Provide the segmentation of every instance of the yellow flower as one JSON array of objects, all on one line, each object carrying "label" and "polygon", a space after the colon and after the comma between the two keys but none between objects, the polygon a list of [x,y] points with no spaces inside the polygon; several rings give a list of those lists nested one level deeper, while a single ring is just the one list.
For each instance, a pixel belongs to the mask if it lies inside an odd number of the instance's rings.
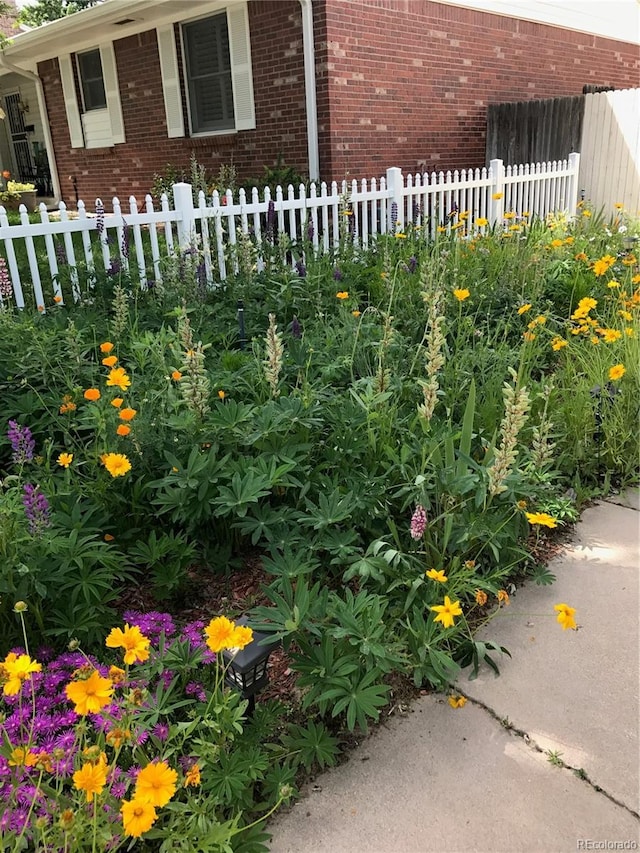
[{"label": "yellow flower", "polygon": [[476,226],[481,227],[488,225],[488,221],[486,218],[482,217],[478,217],[475,221]]},{"label": "yellow flower", "polygon": [[450,695],[448,698],[448,702],[451,707],[455,709],[462,708],[467,702],[466,697],[458,695]]},{"label": "yellow flower", "polygon": [[597,331],[602,335],[605,342],[608,343],[612,343],[616,341],[621,338],[622,334],[619,330],[615,329],[598,329]]},{"label": "yellow flower", "polygon": [[123,398],[117,397],[110,401],[112,406],[116,408],[120,408],[124,402]]},{"label": "yellow flower", "polygon": [[454,297],[461,302],[465,300],[470,296],[470,291],[465,288],[463,289],[455,289],[453,292]]},{"label": "yellow flower", "polygon": [[569,606],[566,604],[562,603],[554,606],[554,610],[558,613],[557,618],[557,622],[562,626],[563,630],[572,629],[576,630],[577,628],[574,618],[576,611],[576,609]]},{"label": "yellow flower", "polygon": [[440,233],[445,233],[446,231],[446,227],[444,226],[438,226],[437,228],[437,232]]},{"label": "yellow flower", "polygon": [[551,528],[557,527],[557,520],[548,514],[538,512],[536,513],[526,513],[527,519],[531,525],[539,525]]},{"label": "yellow flower", "polygon": [[226,394],[224,390],[220,389],[219,391],[218,389],[218,396],[220,400],[224,400],[226,396]]},{"label": "yellow flower", "polygon": [[253,631],[250,627],[241,625],[235,627],[231,639],[231,648],[242,650],[253,641]]},{"label": "yellow flower", "polygon": [[590,339],[591,344],[595,346],[599,345],[600,343],[600,339],[596,336],[592,336]]},{"label": "yellow flower", "polygon": [[499,192],[492,194],[492,199],[495,200],[499,200],[503,198],[504,194],[505,193]]},{"label": "yellow flower", "polygon": [[69,683],[65,689],[66,696],[75,706],[74,711],[81,716],[97,713],[111,702],[113,688],[111,680],[101,676],[97,670],[93,670],[90,676],[85,679]]},{"label": "yellow flower", "polygon": [[119,419],[126,421],[130,421],[137,415],[137,410],[130,408],[123,408],[119,413]]},{"label": "yellow flower", "polygon": [[576,309],[571,316],[571,319],[578,320],[586,317],[590,312],[593,309],[597,306],[597,300],[590,297],[585,297],[580,300]]},{"label": "yellow flower", "polygon": [[475,600],[479,606],[483,606],[487,603],[488,597],[486,593],[482,590],[478,589],[475,593]]},{"label": "yellow flower", "polygon": [[558,351],[564,347],[568,346],[568,342],[566,340],[559,337],[555,337],[551,344],[553,350]]},{"label": "yellow flower", "polygon": [[399,232],[395,234],[395,237],[398,239],[406,239],[406,234],[401,232]]},{"label": "yellow flower", "polygon": [[122,815],[123,826],[125,834],[134,837],[139,837],[151,828],[157,817],[155,809],[151,803],[136,797],[130,801],[123,801],[120,811]]},{"label": "yellow flower", "polygon": [[607,287],[612,289],[620,287],[620,282],[614,279],[612,279],[607,283]]},{"label": "yellow flower", "polygon": [[629,312],[625,310],[618,310],[618,315],[622,317],[622,319],[626,321],[627,322],[632,322],[633,318],[633,315]]},{"label": "yellow flower", "polygon": [[114,747],[114,749],[119,749],[124,744],[131,739],[131,734],[130,730],[119,727],[116,727],[109,731],[106,736],[106,742],[110,745]]},{"label": "yellow flower", "polygon": [[501,605],[503,603],[508,606],[510,602],[509,594],[504,590],[502,589],[498,591],[497,596],[498,601]]},{"label": "yellow flower", "polygon": [[109,542],[114,541],[115,537],[112,535],[108,533],[104,535],[104,541]]},{"label": "yellow flower", "polygon": [[96,401],[100,399],[101,395],[100,391],[95,388],[90,388],[84,391],[84,398],[90,401]]},{"label": "yellow flower", "polygon": [[622,259],[622,264],[628,266],[632,266],[636,264],[637,260],[635,256],[635,255],[632,254]]},{"label": "yellow flower", "polygon": [[523,339],[527,342],[531,342],[536,339],[536,335],[535,334],[529,331],[528,331],[523,334]]},{"label": "yellow flower", "polygon": [[509,230],[514,232],[519,231],[521,230],[521,226],[517,224],[514,224],[509,226]]},{"label": "yellow flower", "polygon": [[233,639],[235,628],[235,624],[224,616],[220,616],[211,620],[209,624],[205,627],[206,642],[208,647],[212,652],[217,653],[225,649],[233,647]]},{"label": "yellow flower", "polygon": [[130,434],[131,428],[127,425],[123,424],[119,424],[116,430],[117,435],[124,437]]},{"label": "yellow flower", "polygon": [[3,676],[6,680],[3,687],[3,694],[9,696],[16,695],[20,692],[23,682],[30,680],[32,673],[41,671],[41,664],[31,660],[30,656],[26,654],[18,655],[14,653],[9,653],[1,665]]},{"label": "yellow flower", "polygon": [[61,303],[62,301],[62,296],[58,294],[53,297],[53,301],[57,304]]},{"label": "yellow flower", "polygon": [[615,263],[615,258],[610,255],[605,255],[593,263],[593,271],[596,276],[600,276],[607,272],[610,267]]},{"label": "yellow flower", "polygon": [[59,414],[64,414],[67,412],[76,410],[77,408],[76,404],[72,400],[71,395],[65,395],[63,398],[62,404],[59,409]]},{"label": "yellow flower", "polygon": [[626,371],[626,370],[623,364],[616,364],[610,368],[609,373],[609,379],[612,381],[616,381],[622,378]]},{"label": "yellow flower", "polygon": [[125,664],[129,665],[139,662],[143,662],[149,658],[149,649],[150,641],[140,630],[139,626],[130,626],[126,622],[124,630],[117,628],[113,628],[107,637],[105,643],[108,648],[117,648],[121,647],[125,649],[124,660]]},{"label": "yellow flower", "polygon": [[361,316],[361,312],[360,311],[356,309],[351,312],[354,317],[357,318]]},{"label": "yellow flower", "polygon": [[587,210],[583,210],[582,213],[583,216],[589,218],[593,215],[592,214],[591,211]]},{"label": "yellow flower", "polygon": [[131,381],[124,368],[120,367],[121,368],[112,368],[110,371],[106,382],[107,386],[115,387],[119,387],[121,391],[126,391],[131,384]]},{"label": "yellow flower", "polygon": [[631,282],[634,284],[640,283],[640,274],[637,274],[632,277]]},{"label": "yellow flower", "polygon": [[349,293],[346,291],[341,291],[336,293],[336,298],[341,299],[339,300],[344,300],[349,298]]},{"label": "yellow flower", "polygon": [[148,801],[153,807],[162,807],[168,803],[174,794],[176,789],[177,772],[168,766],[166,762],[162,761],[149,764],[139,772],[137,777],[134,796],[136,800]]},{"label": "yellow flower", "polygon": [[108,470],[112,477],[124,476],[131,469],[131,465],[126,455],[113,453],[102,454],[101,460],[106,469]]},{"label": "yellow flower", "polygon": [[200,785],[201,781],[200,769],[196,763],[186,772],[184,779],[184,787],[192,786],[196,786]]},{"label": "yellow flower", "polygon": [[109,677],[112,681],[115,686],[124,682],[126,677],[126,671],[116,666],[112,665],[109,669]]},{"label": "yellow flower", "polygon": [[111,352],[114,348],[114,344],[110,342],[105,342],[100,344],[100,350],[103,354],[107,354]]},{"label": "yellow flower", "polygon": [[522,315],[530,310],[532,306],[530,303],[526,303],[519,307],[517,311],[518,315]]},{"label": "yellow flower", "polygon": [[443,583],[447,582],[448,578],[445,574],[443,570],[437,570],[433,568],[426,572],[426,576],[431,579],[438,582]]},{"label": "yellow flower", "polygon": [[178,381],[182,378],[182,374],[179,370],[174,370],[171,375],[171,376],[174,381]]},{"label": "yellow flower", "polygon": [[583,252],[579,252],[574,256],[575,260],[582,261],[587,261],[588,259],[587,255]]},{"label": "yellow flower", "polygon": [[12,750],[9,758],[8,765],[17,767],[22,766],[31,767],[36,765],[38,761],[38,755],[27,748],[23,747],[17,747]]},{"label": "yellow flower", "polygon": [[508,212],[505,212],[503,216],[505,220],[509,220],[515,218],[516,214],[512,211]]},{"label": "yellow flower", "polygon": [[565,238],[564,243],[567,245],[573,245],[574,241],[575,243],[575,238],[571,236]]},{"label": "yellow flower", "polygon": [[430,610],[437,612],[434,622],[440,622],[445,629],[454,625],[454,617],[462,615],[462,610],[458,601],[452,603],[448,596],[444,596],[444,605],[431,606]]},{"label": "yellow flower", "polygon": [[624,205],[621,203],[616,203],[615,202],[614,207],[619,210],[623,208]]},{"label": "yellow flower", "polygon": [[73,460],[73,453],[63,452],[58,456],[57,461],[58,465],[65,468],[69,467]]},{"label": "yellow flower", "polygon": [[115,356],[109,356],[103,359],[102,360],[102,364],[110,368],[114,367],[118,360],[119,359]]},{"label": "yellow flower", "polygon": [[91,763],[84,763],[82,767],[73,774],[73,780],[75,788],[85,792],[87,797],[87,801],[91,801],[94,795],[99,795],[102,791],[106,783],[107,775],[107,765],[101,761],[95,764]]},{"label": "yellow flower", "polygon": [[551,241],[551,246],[555,248],[556,248],[560,247],[564,245],[564,240],[559,239],[555,239]]}]

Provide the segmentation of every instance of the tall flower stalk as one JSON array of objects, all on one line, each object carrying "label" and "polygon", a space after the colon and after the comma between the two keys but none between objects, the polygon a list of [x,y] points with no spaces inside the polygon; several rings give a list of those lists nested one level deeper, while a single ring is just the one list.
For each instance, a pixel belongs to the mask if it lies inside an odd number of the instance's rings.
[{"label": "tall flower stalk", "polygon": [[418,407],[419,414],[427,421],[431,420],[436,406],[439,387],[438,375],[445,362],[443,351],[445,340],[443,328],[445,318],[440,312],[440,305],[442,298],[442,291],[437,288],[423,293],[423,298],[428,310],[426,341],[426,354],[425,367],[427,378],[417,380],[423,391],[423,402]]},{"label": "tall flower stalk", "polygon": [[532,470],[539,472],[543,471],[553,459],[553,451],[556,444],[550,440],[550,435],[553,428],[553,424],[549,416],[548,410],[550,397],[553,389],[553,383],[552,381],[544,386],[543,392],[544,406],[540,418],[539,424],[533,427],[532,434],[532,443],[531,464]]},{"label": "tall flower stalk", "polygon": [[277,331],[277,327],[275,314],[268,314],[269,324],[265,340],[266,356],[263,363],[265,378],[270,387],[271,395],[274,399],[278,397],[280,392],[278,386],[283,360],[283,353],[282,334]]},{"label": "tall flower stalk", "polygon": [[517,441],[518,435],[527,419],[530,407],[530,398],[525,387],[517,388],[517,374],[511,369],[513,384],[506,382],[503,387],[503,397],[505,410],[500,429],[500,446],[496,452],[492,465],[488,468],[489,484],[489,493],[492,497],[508,490],[505,481],[513,469],[517,456]]}]

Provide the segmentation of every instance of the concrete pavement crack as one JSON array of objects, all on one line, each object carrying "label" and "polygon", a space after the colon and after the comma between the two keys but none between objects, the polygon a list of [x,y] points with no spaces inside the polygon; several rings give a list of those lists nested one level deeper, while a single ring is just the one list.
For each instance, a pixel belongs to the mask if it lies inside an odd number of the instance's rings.
[{"label": "concrete pavement crack", "polygon": [[[535,742],[527,732],[513,724],[508,717],[502,717],[493,709],[483,702],[468,695],[457,686],[456,689],[459,694],[464,696],[469,702],[483,709],[507,731],[520,738],[533,751],[550,756],[550,752]],[[629,813],[640,821],[640,814],[591,780],[584,769],[575,767],[556,757],[553,764],[563,769],[568,770],[598,793]]]},{"label": "concrete pavement crack", "polygon": [[631,506],[627,504],[618,503],[615,501],[606,498],[603,502],[613,506],[616,506],[625,509],[629,509],[635,512],[640,512],[640,507]]}]

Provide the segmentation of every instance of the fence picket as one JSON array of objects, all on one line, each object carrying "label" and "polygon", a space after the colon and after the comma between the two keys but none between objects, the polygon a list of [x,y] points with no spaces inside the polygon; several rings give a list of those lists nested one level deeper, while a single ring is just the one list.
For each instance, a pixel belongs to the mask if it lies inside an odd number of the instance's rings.
[{"label": "fence picket", "polygon": [[[56,250],[52,234],[46,232],[44,235],[45,247],[49,269],[52,280],[54,295],[59,304],[65,304],[59,279],[59,273]],[[39,205],[40,220],[42,224],[47,225],[50,221],[48,213],[44,204]]]},{"label": "fence picket", "polygon": [[[72,238],[70,231],[66,230],[63,233],[63,238],[67,261],[70,268],[70,276],[71,280],[73,297],[75,302],[80,300],[80,293],[75,254]],[[60,224],[69,222],[66,204],[61,201],[59,205],[60,219]]]},{"label": "fence picket", "polygon": [[[92,248],[90,234],[91,223],[89,223],[85,206],[83,201],[79,200],[77,205],[78,211],[78,220],[83,222],[83,228],[80,233],[83,247],[85,262],[87,268],[88,278],[92,285],[95,284],[93,251]],[[87,223],[85,227],[84,223]]]},{"label": "fence picket", "polygon": [[[150,222],[148,226],[150,239],[152,262],[154,270],[155,281],[160,283],[162,282],[161,267],[161,260],[156,222]],[[154,213],[153,200],[150,194],[147,194],[145,198],[145,209],[148,214]]]},{"label": "fence picket", "polygon": [[[140,285],[142,289],[147,289],[146,263],[143,246],[140,223],[136,223],[130,226],[133,231]],[[134,196],[129,196],[130,215],[135,215],[138,211],[137,201]]]}]

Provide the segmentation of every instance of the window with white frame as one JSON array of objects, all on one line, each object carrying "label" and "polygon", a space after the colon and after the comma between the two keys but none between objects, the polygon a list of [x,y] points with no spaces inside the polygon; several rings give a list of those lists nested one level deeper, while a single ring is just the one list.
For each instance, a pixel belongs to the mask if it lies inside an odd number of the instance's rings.
[{"label": "window with white frame", "polygon": [[84,111],[87,112],[93,110],[106,108],[107,104],[100,51],[96,49],[76,55],[77,66]]},{"label": "window with white frame", "polygon": [[[176,32],[172,24],[157,28],[158,49],[163,87],[168,137],[180,137],[185,135],[183,116],[183,95],[186,101],[190,135],[201,135],[233,132],[255,128],[255,118],[248,10],[245,3],[236,3],[224,10],[203,18],[182,21]],[[178,50],[182,59],[180,72],[178,61]],[[178,45],[175,37],[178,32]]]},{"label": "window with white frame", "polygon": [[188,97],[191,130],[193,134],[206,133],[235,129],[232,78],[227,15],[224,13],[182,25],[182,38],[185,80]]}]

